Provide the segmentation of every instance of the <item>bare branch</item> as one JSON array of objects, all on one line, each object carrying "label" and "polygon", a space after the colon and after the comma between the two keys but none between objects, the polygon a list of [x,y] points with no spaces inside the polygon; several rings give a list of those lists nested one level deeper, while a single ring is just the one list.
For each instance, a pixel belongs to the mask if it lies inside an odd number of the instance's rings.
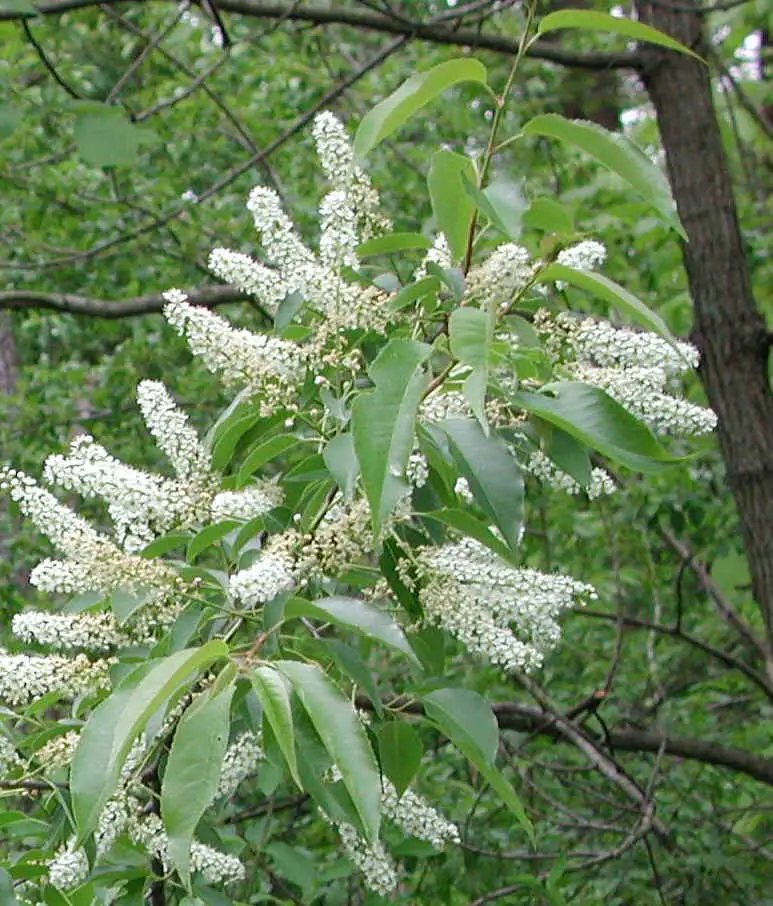
[{"label": "bare branch", "polygon": [[[400,35],[440,45],[468,47],[510,56],[517,51],[518,39],[495,34],[486,34],[471,28],[454,28],[435,23],[409,21],[368,10],[348,9],[336,3],[327,7],[296,4],[266,3],[255,0],[218,0],[218,10],[255,19],[276,19],[301,22],[320,26],[343,25],[384,34]],[[638,69],[641,64],[639,53],[626,51],[617,53],[589,52],[576,52],[549,41],[539,41],[529,49],[528,55],[533,58],[569,67],[594,70],[603,69]],[[54,15],[99,5],[99,0],[50,0],[36,6],[40,15]],[[26,18],[27,14],[0,8],[0,21]]]},{"label": "bare branch", "polygon": [[[12,291],[0,292],[0,309],[22,310],[27,309],[46,309],[74,315],[83,315],[106,319],[117,319],[139,315],[160,313],[166,303],[161,294],[156,293],[115,301],[75,295],[27,291]],[[188,294],[190,304],[212,308],[231,303],[245,301],[246,296],[231,286],[212,285],[191,290]]]}]

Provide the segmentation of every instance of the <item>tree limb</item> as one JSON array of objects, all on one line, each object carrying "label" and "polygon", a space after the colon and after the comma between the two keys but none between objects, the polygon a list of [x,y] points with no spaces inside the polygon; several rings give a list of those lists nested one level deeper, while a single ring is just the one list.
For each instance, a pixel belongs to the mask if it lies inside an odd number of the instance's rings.
[{"label": "tree limb", "polygon": [[[22,310],[27,309],[46,309],[74,315],[82,315],[107,319],[118,319],[131,316],[160,313],[166,303],[161,293],[154,293],[118,301],[106,300],[76,295],[15,290],[0,292],[0,309]],[[247,297],[241,292],[230,286],[213,285],[191,290],[188,294],[190,304],[211,308],[231,303],[244,301]]]},{"label": "tree limb", "polygon": [[[327,7],[296,4],[266,3],[257,0],[217,0],[220,11],[241,15],[247,18],[293,21],[322,26],[343,25],[384,34],[401,35],[440,45],[468,47],[512,56],[518,48],[518,39],[496,34],[480,33],[477,29],[465,28],[454,29],[445,25],[390,17],[373,11],[348,9],[334,3]],[[605,53],[601,52],[579,52],[564,48],[555,42],[539,41],[529,49],[528,55],[533,58],[569,67],[593,70],[604,69],[639,69],[640,59],[638,52]],[[99,0],[49,0],[36,6],[40,15],[54,15],[99,5]],[[0,10],[0,21],[25,18],[28,14],[7,8]],[[142,0],[136,0],[136,5],[141,5]]]}]

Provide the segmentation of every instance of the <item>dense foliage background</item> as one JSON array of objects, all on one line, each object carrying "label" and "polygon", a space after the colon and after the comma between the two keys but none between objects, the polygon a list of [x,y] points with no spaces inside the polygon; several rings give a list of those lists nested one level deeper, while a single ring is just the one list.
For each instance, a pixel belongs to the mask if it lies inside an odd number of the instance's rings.
[{"label": "dense foliage background", "polygon": [[[226,49],[199,6],[156,3],[41,3],[34,18],[25,0],[0,0],[0,236],[0,365],[2,458],[36,475],[44,458],[84,428],[127,462],[158,466],[133,400],[139,379],[163,379],[203,433],[229,399],[160,318],[161,291],[178,285],[243,326],[262,327],[265,315],[239,293],[214,281],[206,261],[213,245],[259,253],[243,200],[257,181],[276,188],[304,237],[315,237],[320,181],[308,130],[314,111],[331,108],[352,125],[412,72],[467,53],[487,63],[490,85],[504,87],[525,17],[519,3],[353,3],[268,5],[250,0],[218,3],[231,45]],[[732,306],[736,286],[730,278],[715,290],[729,306],[692,335],[703,352],[707,336],[725,348],[727,366],[701,375],[731,441],[691,443],[695,457],[655,476],[626,475],[615,495],[592,502],[528,483],[524,564],[575,576],[596,586],[600,600],[564,617],[564,640],[530,684],[519,684],[492,668],[460,662],[452,645],[438,655],[435,676],[456,670],[461,684],[493,702],[501,727],[499,761],[535,826],[535,844],[478,774],[435,733],[425,728],[421,793],[460,826],[463,842],[439,855],[412,840],[393,841],[409,873],[395,902],[473,903],[767,903],[773,844],[772,608],[763,574],[773,574],[773,554],[751,548],[749,515],[735,506],[748,487],[763,516],[773,454],[764,435],[773,425],[729,425],[717,398],[742,419],[767,391],[767,347]],[[765,323],[772,312],[770,13],[764,0],[695,6],[693,0],[641,2],[637,15],[700,49],[707,59],[718,133],[742,224],[743,257],[723,263],[740,271]],[[509,178],[526,200],[549,195],[571,211],[576,235],[598,238],[610,249],[604,273],[644,299],[679,337],[693,331],[696,284],[688,282],[677,237],[612,173],[565,145],[534,137],[503,149],[491,174]],[[675,112],[653,82],[672,58],[608,34],[567,30],[536,44],[521,66],[503,115],[502,135],[515,135],[529,118],[546,111],[591,120],[633,138],[654,160],[663,161],[658,128],[675,116],[688,121],[700,102],[674,90]],[[334,836],[307,801],[268,770],[241,788],[210,833],[224,845],[244,846],[254,879],[253,903],[375,903],[344,862]],[[429,156],[440,146],[472,155],[485,149],[494,108],[473,86],[461,84],[376,148],[367,168],[397,229],[430,233],[433,224],[426,184]],[[30,567],[47,548],[8,506],[0,523],[2,626],[26,606],[43,601],[26,583]],[[57,815],[57,802],[18,796],[11,783],[0,824],[0,857],[17,881],[59,827],[19,818],[19,813]],[[723,258],[723,245],[706,237],[715,216],[728,214],[712,194],[718,173],[694,155],[697,198],[680,196],[678,147],[667,148],[672,186],[693,253]],[[382,691],[399,688],[401,666],[375,654]],[[757,386],[740,377],[716,389],[744,356],[756,357]],[[120,903],[142,902],[144,879],[130,879]],[[195,895],[212,904],[231,902],[221,891],[199,885]],[[539,15],[570,5],[610,11],[609,3],[545,4]],[[767,451],[768,460],[738,461],[737,449]],[[90,885],[69,901],[79,906],[101,895]],[[636,803],[609,772],[624,776],[641,795]],[[522,240],[537,254],[540,232],[526,229]],[[705,391],[696,377],[687,395],[703,402]],[[59,906],[66,897],[49,887],[46,903]],[[696,127],[695,140],[710,146],[712,134]],[[606,305],[586,302],[586,309],[607,314]],[[695,211],[705,233],[691,231]]]}]

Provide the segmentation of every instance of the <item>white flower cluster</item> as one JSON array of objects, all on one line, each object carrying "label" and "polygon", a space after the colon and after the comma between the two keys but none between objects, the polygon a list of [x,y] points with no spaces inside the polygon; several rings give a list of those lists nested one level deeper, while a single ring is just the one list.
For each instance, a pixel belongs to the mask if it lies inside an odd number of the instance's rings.
[{"label": "white flower cluster", "polygon": [[43,768],[45,772],[51,772],[70,765],[79,740],[79,733],[75,731],[69,731],[50,740],[34,752],[34,758]]},{"label": "white flower cluster", "polygon": [[584,488],[570,475],[558,468],[543,451],[534,451],[524,465],[524,469],[542,483],[550,487],[573,496],[585,493],[591,501],[610,494],[616,490],[616,486],[612,478],[604,469],[596,467],[592,468],[588,487]]},{"label": "white flower cluster", "polygon": [[30,582],[41,590],[74,594],[89,591],[95,591],[107,594],[120,587],[156,589],[160,595],[168,594],[176,583],[176,572],[163,564],[125,552],[108,538],[92,528],[87,521],[65,506],[52,494],[40,487],[30,476],[4,467],[0,472],[0,488],[8,491],[23,513],[50,539],[53,544],[67,559],[63,560],[45,559],[32,571]]},{"label": "white flower cluster", "polygon": [[232,575],[229,582],[229,592],[232,598],[247,607],[256,607],[272,600],[280,594],[293,588],[297,581],[298,575],[294,559],[286,548],[286,539],[282,536],[275,536],[252,565]]},{"label": "white flower cluster", "polygon": [[105,612],[89,613],[48,613],[40,611],[28,611],[14,616],[12,622],[12,631],[23,642],[40,644],[57,650],[68,649],[81,649],[92,652],[102,653],[128,643],[129,637],[120,630],[112,613]]},{"label": "white flower cluster", "polygon": [[421,263],[414,273],[414,280],[418,281],[427,276],[427,268],[428,264],[433,263],[444,269],[448,269],[452,266],[453,262],[451,251],[445,236],[442,233],[435,236],[432,247],[428,250]]},{"label": "white flower cluster", "polygon": [[591,271],[603,264],[607,256],[607,250],[603,244],[594,240],[584,240],[576,244],[560,251],[556,258],[557,263],[581,271]]},{"label": "white flower cluster", "polygon": [[345,823],[336,825],[347,858],[362,872],[366,886],[372,891],[382,896],[386,896],[397,888],[398,878],[397,869],[394,861],[381,842],[370,843],[362,837],[354,827]]},{"label": "white flower cluster", "polygon": [[422,402],[419,411],[422,418],[433,421],[442,421],[449,418],[466,418],[471,416],[472,412],[462,392],[455,390],[439,390],[427,396]]},{"label": "white flower cluster", "polygon": [[535,326],[545,338],[545,348],[556,362],[564,364],[571,377],[602,389],[657,433],[680,435],[700,435],[712,432],[716,426],[716,417],[712,410],[701,407],[669,392],[680,376],[698,366],[699,356],[696,347],[681,341],[671,343],[655,334],[614,327],[608,323],[588,318],[580,320],[565,312],[555,316],[542,309],[535,316]]},{"label": "white flower cluster", "polygon": [[[228,884],[244,880],[246,874],[244,866],[239,859],[198,841],[193,841],[190,850],[190,866],[192,871],[199,872],[207,883],[216,884]],[[168,857],[168,838],[160,816],[150,814],[139,818],[129,825],[129,834],[133,842],[140,844],[149,853],[163,863],[166,871],[171,869]]]},{"label": "white flower cluster", "polygon": [[429,843],[437,850],[443,850],[448,843],[460,843],[461,839],[456,825],[446,819],[420,795],[409,789],[399,796],[395,787],[387,778],[383,778],[381,804],[383,814],[398,825],[408,835]]},{"label": "white flower cluster", "polygon": [[164,309],[164,314],[171,326],[186,339],[193,354],[201,359],[207,369],[218,375],[227,387],[244,387],[249,394],[264,393],[268,406],[281,404],[302,378],[304,358],[299,346],[275,337],[235,328],[217,314],[206,309],[189,305],[186,294],[178,290],[171,290],[163,294],[167,304]]},{"label": "white flower cluster", "polygon": [[483,309],[499,308],[503,310],[509,306],[515,295],[527,285],[534,275],[535,268],[526,249],[513,243],[506,243],[498,247],[482,264],[472,268],[467,277],[466,297],[474,301]]},{"label": "white flower cluster", "polygon": [[545,652],[558,642],[561,633],[556,617],[578,599],[595,596],[595,590],[590,586],[560,575],[550,575],[510,566],[487,548],[469,537],[438,548],[424,548],[418,557],[426,581],[419,593],[426,620],[447,630],[471,651],[509,671],[528,670],[540,666]]},{"label": "white flower cluster", "polygon": [[88,876],[89,872],[88,856],[82,848],[74,849],[72,840],[68,845],[60,849],[57,854],[48,864],[48,878],[51,885],[60,890],[69,890],[82,884]]},{"label": "white flower cluster", "polygon": [[17,769],[23,766],[23,763],[11,741],[6,737],[0,734],[0,777],[6,777]]},{"label": "white flower cluster", "polygon": [[217,494],[212,501],[211,510],[212,520],[216,522],[231,519],[249,521],[266,514],[282,503],[282,491],[276,483],[270,481],[266,481],[259,484],[235,491],[224,491]]},{"label": "white flower cluster", "polygon": [[409,458],[406,469],[406,478],[414,488],[420,488],[425,485],[429,477],[429,467],[425,456],[420,451],[413,451]]},{"label": "white flower cluster", "polygon": [[257,735],[250,730],[239,735],[228,747],[222,765],[216,796],[230,798],[236,791],[241,782],[254,773],[259,761],[265,757]]},{"label": "white flower cluster", "polygon": [[64,698],[74,698],[82,694],[109,687],[108,667],[110,662],[104,660],[90,661],[83,653],[71,658],[58,655],[36,656],[21,654],[9,654],[0,648],[0,700],[13,707],[23,706],[50,693],[55,693]]}]

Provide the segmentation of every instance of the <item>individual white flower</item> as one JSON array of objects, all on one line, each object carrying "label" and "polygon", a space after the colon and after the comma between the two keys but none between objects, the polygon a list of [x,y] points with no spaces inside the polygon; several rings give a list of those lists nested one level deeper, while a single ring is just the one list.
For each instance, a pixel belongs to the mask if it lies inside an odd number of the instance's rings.
[{"label": "individual white flower", "polygon": [[383,778],[381,804],[383,815],[398,824],[407,835],[429,842],[436,850],[443,850],[447,843],[459,843],[461,838],[457,826],[446,819],[420,795],[409,789],[398,795],[396,788],[387,778]]},{"label": "individual white flower", "polygon": [[128,643],[128,636],[120,630],[113,614],[108,612],[86,613],[48,613],[40,611],[28,611],[15,615],[12,620],[12,632],[23,642],[44,645],[56,650],[69,649],[82,649],[93,652],[102,653]]},{"label": "individual white flower", "polygon": [[298,580],[293,558],[282,550],[273,550],[268,546],[251,566],[234,574],[229,581],[229,592],[232,597],[247,607],[256,607],[272,600],[280,594],[293,588]]},{"label": "individual white flower", "polygon": [[287,293],[285,282],[279,272],[256,261],[246,254],[223,248],[216,248],[209,255],[209,268],[218,278],[257,300],[269,314],[274,315]]},{"label": "individual white flower", "polygon": [[545,651],[556,644],[561,635],[557,619],[560,612],[572,606],[576,599],[595,596],[595,590],[590,586],[564,576],[544,574],[537,571],[512,567],[483,545],[468,537],[460,541],[435,548],[423,548],[418,557],[425,582],[419,593],[426,620],[447,630],[472,652],[509,671],[533,669],[541,664]]},{"label": "individual white flower", "polygon": [[534,266],[526,249],[514,243],[506,243],[498,247],[483,263],[472,268],[467,277],[466,297],[474,301],[484,309],[495,307],[504,309],[508,307],[515,295],[527,285],[534,275]]},{"label": "individual white flower", "polygon": [[174,290],[164,293],[167,304],[164,313],[171,326],[186,339],[193,354],[201,359],[208,370],[219,375],[224,384],[229,387],[244,387],[248,393],[264,393],[270,401],[280,403],[303,376],[304,356],[299,346],[275,337],[235,328],[215,313],[188,304],[184,293]]},{"label": "individual white flower", "polygon": [[560,264],[581,271],[591,271],[603,264],[607,256],[607,250],[603,244],[594,240],[584,240],[576,244],[560,251],[555,260]]},{"label": "individual white flower", "polygon": [[394,861],[380,841],[373,843],[366,841],[353,826],[343,823],[336,826],[347,858],[362,872],[366,886],[372,891],[382,896],[386,896],[396,889],[398,881],[397,870]]},{"label": "individual white flower", "polygon": [[36,656],[21,654],[9,654],[0,648],[0,700],[13,707],[25,705],[50,693],[55,693],[64,698],[74,698],[82,694],[106,688],[109,684],[108,669],[110,664],[103,659],[91,663],[83,653],[71,659],[60,655]]},{"label": "individual white flower", "polygon": [[230,519],[248,521],[266,514],[282,503],[282,492],[280,487],[273,482],[267,481],[255,486],[251,486],[237,491],[224,491],[217,494],[212,502],[211,517],[215,522]]},{"label": "individual white flower", "polygon": [[216,797],[230,798],[235,792],[243,780],[255,773],[258,764],[265,756],[257,735],[250,730],[239,735],[229,746],[223,759]]},{"label": "individual white flower", "polygon": [[550,487],[573,496],[585,493],[591,501],[612,493],[617,489],[615,483],[611,476],[602,468],[595,467],[591,469],[590,482],[585,489],[570,475],[558,468],[543,451],[534,451],[524,464],[524,469],[542,483]]},{"label": "individual white flower", "polygon": [[89,873],[89,863],[85,850],[81,848],[75,849],[73,839],[67,846],[60,849],[56,856],[48,864],[48,879],[50,884],[60,890],[68,890],[79,886],[85,881]]}]

